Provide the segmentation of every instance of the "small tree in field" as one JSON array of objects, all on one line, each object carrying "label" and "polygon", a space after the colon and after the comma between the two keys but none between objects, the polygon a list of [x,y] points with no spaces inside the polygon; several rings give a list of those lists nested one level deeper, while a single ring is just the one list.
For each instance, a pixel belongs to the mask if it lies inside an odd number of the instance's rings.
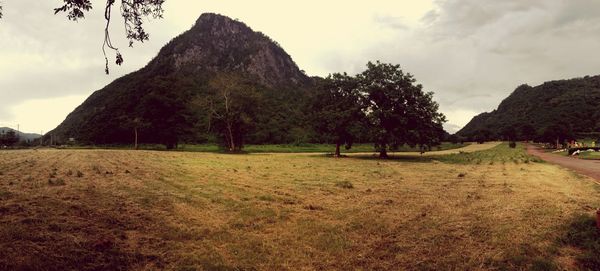
[{"label": "small tree in field", "polygon": [[150,126],[150,123],[147,122],[142,119],[144,118],[138,117],[134,117],[124,116],[120,118],[121,123],[124,128],[130,129],[133,131],[134,141],[134,148],[135,150],[139,149],[139,143],[138,145],[140,131]]},{"label": "small tree in field", "polygon": [[209,111],[209,129],[216,131],[218,135],[222,138],[224,144],[229,152],[237,152],[242,150],[245,135],[252,129],[255,118],[257,108],[260,101],[260,94],[253,85],[248,82],[242,77],[230,74],[219,74],[210,81],[211,94],[204,102],[204,107]]},{"label": "small tree in field", "polygon": [[399,65],[386,64],[378,62],[374,63],[368,62],[366,71],[359,75],[359,89],[365,97],[367,111],[373,131],[375,147],[379,152],[381,158],[388,158],[388,149],[394,149],[405,144],[413,147],[417,145],[422,147],[427,146],[438,145],[444,135],[442,125],[446,120],[444,115],[438,112],[439,106],[432,98],[434,93],[423,91],[422,85],[418,84],[411,74],[406,74],[401,70]]},{"label": "small tree in field", "polygon": [[319,92],[315,96],[312,104],[313,108],[313,123],[316,131],[326,138],[336,144],[334,157],[340,157],[340,146],[345,145],[346,149],[350,149],[357,133],[358,133],[365,122],[365,115],[363,111],[363,106],[358,88],[358,82],[355,78],[345,74],[334,74],[325,79],[319,88]]}]

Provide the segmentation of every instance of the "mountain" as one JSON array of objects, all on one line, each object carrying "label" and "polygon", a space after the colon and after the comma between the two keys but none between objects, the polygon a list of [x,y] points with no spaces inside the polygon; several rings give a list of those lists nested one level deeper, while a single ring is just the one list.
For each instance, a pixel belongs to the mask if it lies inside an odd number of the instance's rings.
[{"label": "mountain", "polygon": [[600,76],[586,77],[567,80],[551,81],[535,87],[524,85],[518,87],[511,95],[501,102],[497,109],[488,113],[483,113],[473,118],[457,135],[470,137],[482,130],[488,130],[499,135],[504,130],[512,128],[518,131],[523,125],[529,125],[534,128],[539,136],[547,127],[554,126],[565,127],[575,134],[584,135],[600,132]]},{"label": "mountain", "polygon": [[245,87],[254,89],[261,100],[254,100],[257,119],[253,123],[246,139],[247,143],[282,143],[297,140],[299,136],[306,137],[311,135],[302,109],[315,79],[307,77],[298,67],[292,59],[278,44],[262,33],[254,31],[243,23],[218,14],[202,14],[191,29],[175,38],[162,48],[156,57],[149,62],[144,68],[120,78],[94,93],[71,113],[58,127],[49,133],[59,142],[71,138],[85,144],[107,144],[132,143],[133,126],[140,129],[140,143],[176,144],[180,142],[204,142],[215,138],[207,131],[211,126],[210,110],[197,105],[209,103],[215,79],[225,76],[244,82]]},{"label": "mountain", "polygon": [[28,133],[18,132],[18,131],[8,127],[0,127],[0,134],[6,133],[10,131],[14,131],[19,137],[20,138],[26,140],[33,140],[41,137],[41,135],[33,133]]}]

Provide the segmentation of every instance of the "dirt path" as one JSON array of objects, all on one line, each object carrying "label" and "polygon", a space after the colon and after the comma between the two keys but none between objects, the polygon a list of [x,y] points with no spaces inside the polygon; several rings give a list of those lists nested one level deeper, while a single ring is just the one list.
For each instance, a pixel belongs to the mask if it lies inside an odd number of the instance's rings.
[{"label": "dirt path", "polygon": [[[438,156],[443,155],[456,154],[462,152],[468,153],[486,150],[498,146],[502,142],[487,142],[482,144],[478,144],[474,143],[467,146],[461,148],[439,151],[434,151],[426,152],[422,154],[419,152],[389,152],[388,154],[391,156],[405,156],[409,157],[420,156]],[[305,153],[253,153],[253,155],[287,155],[310,156],[315,156],[327,154],[328,153],[324,153],[309,152]],[[341,155],[350,156],[362,156],[379,155],[375,152],[345,153],[343,151]]]},{"label": "dirt path", "polygon": [[594,178],[598,181],[600,181],[600,160],[591,160],[579,159],[570,157],[560,156],[555,154],[547,153],[537,147],[532,145],[528,145],[527,150],[529,154],[537,156],[546,161],[552,163],[571,169],[577,172]]}]

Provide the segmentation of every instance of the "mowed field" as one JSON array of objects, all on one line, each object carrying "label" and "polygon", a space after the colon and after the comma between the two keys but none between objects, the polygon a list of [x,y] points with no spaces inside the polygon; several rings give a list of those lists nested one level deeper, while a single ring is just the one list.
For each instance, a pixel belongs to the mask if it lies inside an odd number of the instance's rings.
[{"label": "mowed field", "polygon": [[521,147],[510,149],[503,144],[490,150],[433,157],[400,157],[386,161],[363,156],[336,159],[318,155],[278,154],[231,155],[210,153],[109,150],[29,150],[0,152],[0,270],[152,270],[159,269],[182,270],[506,270],[599,269],[600,265],[600,237],[595,228],[595,209],[600,206],[600,187],[593,180],[527,156]]}]

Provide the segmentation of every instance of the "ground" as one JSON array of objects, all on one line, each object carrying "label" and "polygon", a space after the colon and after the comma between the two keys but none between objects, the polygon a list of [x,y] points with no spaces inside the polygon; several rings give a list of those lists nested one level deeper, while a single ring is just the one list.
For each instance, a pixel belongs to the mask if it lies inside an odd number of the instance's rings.
[{"label": "ground", "polygon": [[600,182],[600,160],[591,159],[579,159],[577,158],[592,157],[593,153],[583,153],[582,155],[574,157],[569,155],[565,153],[557,154],[549,153],[542,149],[530,143],[527,147],[528,153],[539,157],[547,161],[552,163],[557,164],[593,178]]},{"label": "ground", "polygon": [[194,270],[407,270],[597,269],[600,265],[597,256],[600,238],[595,230],[593,216],[600,203],[600,187],[591,179],[529,157],[522,148],[512,149],[503,144],[491,150],[429,157],[399,157],[387,160],[375,159],[368,155],[337,159],[318,155],[278,154],[232,155],[209,153],[103,150],[34,150],[0,151],[0,269],[70,270],[157,269]]}]

